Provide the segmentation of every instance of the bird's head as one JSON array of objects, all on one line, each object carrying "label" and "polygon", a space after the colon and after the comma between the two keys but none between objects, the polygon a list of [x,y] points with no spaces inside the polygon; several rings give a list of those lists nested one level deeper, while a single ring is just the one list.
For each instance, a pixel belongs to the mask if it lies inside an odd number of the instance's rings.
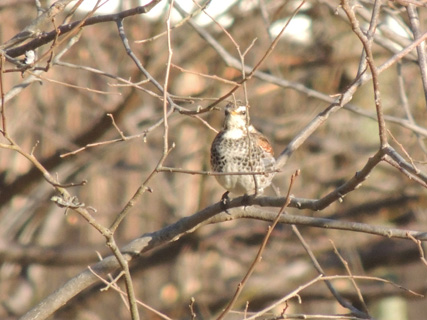
[{"label": "bird's head", "polygon": [[224,129],[239,129],[246,130],[246,129],[248,122],[248,108],[245,106],[235,106],[234,104],[230,103],[225,108],[225,114]]}]

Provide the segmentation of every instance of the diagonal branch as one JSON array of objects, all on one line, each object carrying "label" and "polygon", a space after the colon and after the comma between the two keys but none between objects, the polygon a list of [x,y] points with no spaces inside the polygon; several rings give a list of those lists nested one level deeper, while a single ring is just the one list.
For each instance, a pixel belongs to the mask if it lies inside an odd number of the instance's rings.
[{"label": "diagonal branch", "polygon": [[[230,202],[229,214],[223,213],[220,202],[206,208],[190,216],[182,218],[175,223],[157,231],[145,234],[129,243],[121,249],[125,259],[129,261],[142,253],[147,252],[164,244],[174,241],[187,234],[191,233],[208,224],[219,223],[236,219],[254,219],[266,221],[274,221],[278,212],[270,211],[252,206],[245,208],[244,197],[239,197]],[[110,256],[90,267],[93,271],[87,269],[68,281],[60,288],[47,297],[23,316],[21,320],[31,320],[44,319],[60,308],[76,295],[91,285],[99,281],[93,272],[102,277],[120,268],[115,256]],[[397,238],[410,240],[414,238],[422,241],[427,241],[427,233],[418,231],[406,230],[360,223],[286,214],[282,214],[278,223],[301,225],[322,228],[361,232],[381,236],[387,238]],[[282,197],[281,203],[269,202],[268,206],[281,207],[286,202]],[[253,199],[254,204],[265,204],[266,197]]]},{"label": "diagonal branch", "polygon": [[[154,0],[144,6],[140,6],[114,14],[102,15],[88,18],[85,21],[81,20],[71,23],[59,26],[58,29],[61,35],[65,34],[73,30],[78,26],[82,28],[88,26],[100,23],[109,22],[115,22],[126,18],[131,16],[143,14],[147,13],[158,4],[161,0]],[[42,34],[37,38],[21,46],[5,50],[6,55],[13,58],[24,54],[26,51],[35,49],[54,40],[58,33],[55,30],[48,33]]]}]

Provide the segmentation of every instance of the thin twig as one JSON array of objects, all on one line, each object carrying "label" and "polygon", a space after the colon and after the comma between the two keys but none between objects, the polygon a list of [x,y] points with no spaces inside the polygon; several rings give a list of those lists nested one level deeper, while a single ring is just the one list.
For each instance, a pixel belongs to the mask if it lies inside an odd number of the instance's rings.
[{"label": "thin twig", "polygon": [[189,170],[180,168],[176,168],[160,166],[160,167],[156,170],[160,172],[179,173],[195,175],[195,174],[200,175],[216,176],[227,175],[264,175],[270,173],[274,173],[281,172],[278,170],[255,171],[243,172],[242,171],[236,172],[221,172],[194,170]]},{"label": "thin twig", "polygon": [[[152,0],[148,4],[119,12],[119,13],[95,16],[89,16],[94,13],[94,10],[86,15],[84,19],[68,24],[62,25],[57,28],[62,36],[72,31],[77,30],[83,27],[100,23],[109,22],[120,20],[132,16],[147,13],[156,5],[161,1],[159,0]],[[37,38],[23,45],[18,47],[14,47],[5,51],[8,56],[13,58],[22,55],[29,50],[33,50],[51,41],[56,37],[56,31],[52,31],[41,35]]]},{"label": "thin twig", "polygon": [[291,176],[287,194],[285,202],[278,212],[276,217],[274,220],[272,225],[268,227],[267,233],[264,237],[263,241],[254,259],[246,274],[242,280],[238,285],[234,295],[226,307],[217,318],[217,320],[223,319],[230,311],[243,289],[246,283],[254,271],[256,266],[260,261],[262,257],[262,254],[273,231],[279,221],[280,217],[290,202],[290,193],[292,189],[293,184],[300,172],[298,171]]},{"label": "thin twig", "polygon": [[[305,2],[304,0],[294,11],[290,18],[276,37],[259,61],[255,65],[254,67],[249,70],[246,70],[246,66],[241,67],[241,60],[239,60],[239,69],[243,72],[248,72],[248,74],[244,77],[230,90],[213,103],[202,109],[199,109],[195,111],[180,111],[181,113],[186,114],[195,114],[207,112],[211,110],[218,104],[223,101],[230,96],[242,85],[246,82],[251,79],[260,67],[273,51],[279,41],[281,36],[294,16],[300,11],[301,7]],[[210,34],[194,22],[189,19],[189,23],[204,39],[213,38]],[[176,4],[176,8],[183,17],[186,13],[180,6]],[[225,49],[221,48],[221,51],[223,51],[223,56],[228,54]],[[228,37],[234,42],[237,49],[239,47],[235,42],[231,36]],[[221,26],[222,29],[229,35],[229,33]],[[212,41],[216,42],[215,40]]]},{"label": "thin twig", "polygon": [[[117,279],[113,281],[109,281],[105,279],[101,276],[99,275],[89,266],[88,268],[99,280],[107,285],[107,288],[111,288],[117,292],[122,296],[127,296],[126,292],[120,289],[120,288],[116,283]],[[163,319],[168,320],[173,320],[163,313],[159,311],[139,300],[137,300],[137,303],[148,310],[152,312]],[[102,290],[101,288],[101,292],[107,289]]]},{"label": "thin twig", "polygon": [[427,261],[425,257],[424,250],[422,244],[422,242],[418,239],[414,238],[411,234],[408,234],[408,237],[417,245],[419,252],[421,261],[427,266]]},{"label": "thin twig", "polygon": [[171,62],[171,66],[176,69],[182,72],[196,75],[209,79],[210,79],[225,83],[226,84],[237,86],[239,86],[239,84],[237,82],[225,79],[216,75],[202,74],[204,73],[198,72],[197,72],[185,69],[179,66],[172,63]]},{"label": "thin twig", "polygon": [[[171,26],[170,30],[173,30],[185,25],[186,22],[197,15],[210,4],[211,0],[208,1],[207,0],[203,6],[199,6],[199,9],[194,11],[189,15],[185,17],[178,23],[173,26]],[[141,43],[150,42],[155,40],[163,36],[167,35],[168,30],[158,34],[150,38],[141,40],[136,40],[135,43]]]},{"label": "thin twig", "polygon": [[330,240],[331,243],[333,247],[335,255],[336,255],[344,266],[346,270],[350,280],[354,288],[355,289],[360,302],[364,310],[364,312],[368,313],[368,308],[364,299],[361,291],[354,279],[354,276],[350,268],[348,263],[339,252],[337,248],[332,240]]},{"label": "thin twig", "polygon": [[[122,21],[120,19],[117,24],[122,41],[127,53],[132,59],[138,67],[151,82],[163,93],[164,97],[163,118],[157,123],[163,123],[164,127],[164,151],[162,156],[158,162],[155,169],[151,172],[142,184],[140,185],[135,193],[118,215],[110,227],[110,230],[114,233],[122,221],[140,198],[146,191],[151,191],[151,189],[148,185],[149,181],[158,173],[168,155],[171,150],[169,148],[167,134],[168,136],[168,126],[167,119],[174,110],[173,104],[167,92],[167,86],[163,87],[147,72],[133,52],[130,47],[124,30]],[[169,64],[168,71],[170,68],[170,64],[171,54],[169,54]],[[168,37],[168,44],[170,49],[170,34]],[[171,109],[167,110],[167,105],[168,101]]]},{"label": "thin twig", "polygon": [[163,86],[147,71],[132,50],[124,30],[123,23],[122,19],[116,20],[119,31],[119,35],[127,53],[129,57],[133,60],[135,64],[138,68],[151,83],[162,93],[168,102],[170,107],[168,114],[168,116],[173,112],[174,108],[180,110],[180,107],[173,102],[169,95],[170,94],[165,94]]},{"label": "thin twig", "polygon": [[258,312],[254,314],[249,317],[245,318],[245,320],[254,320],[258,318],[269,311],[273,309],[279,305],[293,298],[298,296],[299,292],[311,286],[321,280],[323,276],[322,275],[318,275],[318,276],[311,280],[300,286],[296,289],[286,295],[276,302],[272,304]]},{"label": "thin twig", "polygon": [[[354,314],[364,319],[370,319],[370,317],[364,312],[360,310],[351,304],[348,300],[344,299],[329,280],[325,280],[325,283],[329,290],[341,306],[350,310]],[[292,229],[294,233],[298,238],[311,260],[314,267],[320,275],[324,276],[326,275],[323,269],[314,254],[296,226],[292,225]]]},{"label": "thin twig", "polygon": [[137,304],[137,300],[135,294],[133,283],[129,268],[128,261],[122,253],[118,247],[114,239],[113,233],[108,234],[107,241],[107,246],[110,248],[117,259],[120,265],[120,266],[124,273],[124,277],[130,310],[132,320],[139,320],[140,318],[138,309]]},{"label": "thin twig", "polygon": [[114,127],[120,135],[123,141],[127,140],[127,138],[124,134],[122,130],[119,128],[114,119],[114,118],[113,114],[109,113],[107,113],[107,116],[111,118],[112,122],[112,123]]},{"label": "thin twig", "polygon": [[[427,63],[426,46],[424,41],[417,46],[418,62],[418,66],[420,70],[420,74],[423,86],[424,95],[426,104],[427,107]],[[417,12],[417,8],[412,4],[408,4],[407,11],[411,28],[415,39],[419,39],[422,35],[420,28],[420,24],[419,17]]]},{"label": "thin twig", "polygon": [[[294,297],[298,297],[298,293],[310,286],[320,281],[329,281],[336,280],[349,279],[349,276],[326,276],[318,275],[318,276],[285,296],[262,310],[252,314],[250,317],[245,317],[244,320],[252,320],[259,319],[261,316],[270,311]],[[328,316],[320,315],[311,315],[303,314],[299,315],[291,314],[284,316],[282,311],[282,315],[278,317],[274,317],[273,319],[346,319],[357,320],[361,319],[360,316],[342,315],[332,315]],[[352,276],[353,279],[363,280],[370,281],[376,281],[386,283],[419,297],[424,297],[424,296],[413,291],[403,287],[388,280],[376,277],[358,276]]]},{"label": "thin twig", "polygon": [[387,129],[388,134],[390,135],[393,140],[399,147],[406,157],[407,157],[411,164],[414,170],[417,174],[421,173],[421,170],[420,170],[416,167],[413,159],[412,158],[401,143],[397,140],[391,132],[391,131]]},{"label": "thin twig", "polygon": [[47,81],[52,83],[61,85],[63,86],[72,88],[85,91],[104,95],[119,95],[120,97],[121,93],[119,92],[110,92],[99,90],[94,89],[86,87],[87,88],[76,85],[74,85],[70,83],[57,80],[48,78],[41,75],[38,75],[33,72],[28,72],[32,75],[38,78],[38,79]]},{"label": "thin twig", "polygon": [[[398,62],[396,67],[397,67],[398,84],[399,90],[399,95],[402,107],[405,112],[406,116],[408,120],[411,124],[416,125],[416,122],[410,109],[409,103],[405,88],[405,85],[402,72],[402,63]],[[421,136],[418,132],[413,132],[416,134],[418,142],[420,146],[423,150],[426,154],[427,152],[427,148]]]},{"label": "thin twig", "polygon": [[[395,149],[390,146],[387,146],[384,150],[384,151],[387,155],[389,157],[399,166],[399,169],[404,171],[408,173],[409,174],[411,179],[413,179],[423,186],[427,188],[427,175],[424,173],[420,171],[410,163],[405,160],[400,154],[395,151]],[[386,156],[383,160],[387,160]]]},{"label": "thin twig", "polygon": [[6,114],[5,99],[3,81],[3,70],[5,59],[3,55],[0,55],[0,90],[1,108],[0,113],[1,111],[1,122],[2,120],[0,131],[6,138],[8,136],[7,129]]},{"label": "thin twig", "polygon": [[380,0],[375,0],[370,26],[370,27],[366,36],[360,28],[359,23],[353,10],[353,9],[347,0],[341,0],[341,5],[347,16],[351,24],[353,31],[360,40],[363,45],[366,55],[366,60],[372,75],[372,80],[374,92],[374,101],[376,107],[381,148],[387,147],[387,138],[386,129],[381,98],[381,94],[378,77],[379,75],[378,69],[375,65],[372,50],[373,33],[375,32],[376,27],[380,10],[381,2]]}]

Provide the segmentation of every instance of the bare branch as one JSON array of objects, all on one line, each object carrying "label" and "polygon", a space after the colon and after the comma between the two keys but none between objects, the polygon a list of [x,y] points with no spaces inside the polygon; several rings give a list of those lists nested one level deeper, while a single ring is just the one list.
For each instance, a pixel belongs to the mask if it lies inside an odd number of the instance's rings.
[{"label": "bare branch", "polygon": [[[427,59],[425,42],[423,41],[417,46],[418,60],[418,65],[420,69],[420,74],[423,85],[425,98],[427,107]],[[420,30],[420,25],[417,10],[414,4],[409,3],[407,6],[407,11],[412,31],[416,40],[423,36]]]}]

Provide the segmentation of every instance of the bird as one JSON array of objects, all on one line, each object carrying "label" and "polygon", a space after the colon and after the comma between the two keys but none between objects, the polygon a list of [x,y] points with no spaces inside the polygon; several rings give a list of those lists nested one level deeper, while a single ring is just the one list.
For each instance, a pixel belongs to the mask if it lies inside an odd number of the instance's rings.
[{"label": "bird", "polygon": [[211,167],[214,172],[221,173],[240,173],[248,172],[248,174],[216,175],[215,176],[220,185],[227,190],[221,199],[225,204],[229,198],[229,193],[248,196],[252,194],[255,196],[262,193],[264,189],[270,185],[275,174],[274,169],[275,162],[273,148],[267,138],[250,124],[248,110],[248,106],[239,106],[233,103],[229,103],[225,108],[225,117],[223,127],[218,133],[211,144],[211,152],[210,157]]}]

